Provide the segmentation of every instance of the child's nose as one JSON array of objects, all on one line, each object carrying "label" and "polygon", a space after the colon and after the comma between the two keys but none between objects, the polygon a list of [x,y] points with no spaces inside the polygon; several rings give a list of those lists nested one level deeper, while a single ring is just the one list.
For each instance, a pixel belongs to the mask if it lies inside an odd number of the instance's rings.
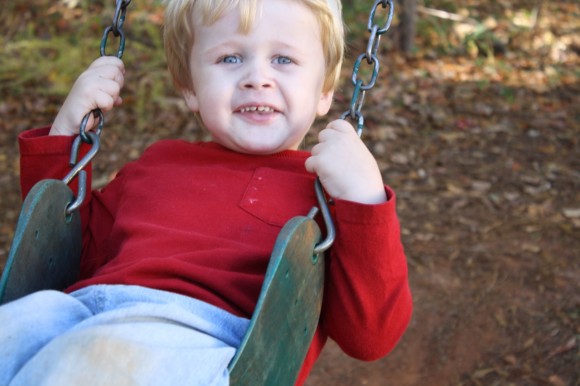
[{"label": "child's nose", "polygon": [[246,89],[257,89],[272,88],[275,84],[272,77],[272,73],[268,65],[261,63],[252,63],[247,67],[247,71],[241,83],[241,86]]}]

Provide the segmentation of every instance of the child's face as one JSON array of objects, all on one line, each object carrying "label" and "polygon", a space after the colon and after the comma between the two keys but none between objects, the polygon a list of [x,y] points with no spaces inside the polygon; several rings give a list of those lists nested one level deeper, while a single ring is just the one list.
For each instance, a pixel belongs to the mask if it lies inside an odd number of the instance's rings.
[{"label": "child's face", "polygon": [[322,92],[325,73],[325,65],[319,25],[315,16],[306,6],[296,1],[284,0],[267,0],[262,2],[262,10],[248,34],[242,34],[239,29],[239,10],[230,11],[211,26],[195,25],[195,41],[191,54],[191,70],[194,92],[185,92],[185,98],[190,109],[200,114],[201,118],[215,141],[235,151],[257,154],[269,154],[289,149],[297,149],[317,115],[325,115],[331,106],[332,92]]}]

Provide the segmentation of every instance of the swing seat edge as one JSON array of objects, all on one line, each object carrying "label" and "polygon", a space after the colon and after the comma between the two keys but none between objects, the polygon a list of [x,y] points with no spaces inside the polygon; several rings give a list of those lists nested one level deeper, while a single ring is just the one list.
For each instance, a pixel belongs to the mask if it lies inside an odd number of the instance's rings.
[{"label": "swing seat edge", "polygon": [[288,221],[281,231],[276,241],[267,270],[256,308],[243,341],[228,368],[230,372],[230,381],[232,385],[294,385],[315,332],[321,311],[324,280],[324,258],[313,255],[314,246],[319,242],[321,233],[317,223],[309,217],[297,216]]},{"label": "swing seat edge", "polygon": [[68,216],[65,209],[74,199],[73,193],[62,180],[46,179],[40,181],[34,185],[24,200],[18,220],[9,254],[0,281],[0,305],[40,290],[49,289],[62,290],[76,280],[79,270],[81,247],[81,233],[80,216],[77,210]]}]

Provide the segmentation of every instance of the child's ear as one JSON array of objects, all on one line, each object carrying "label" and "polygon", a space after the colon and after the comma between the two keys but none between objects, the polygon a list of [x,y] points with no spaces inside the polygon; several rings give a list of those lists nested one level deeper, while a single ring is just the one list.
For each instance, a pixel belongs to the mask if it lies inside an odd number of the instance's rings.
[{"label": "child's ear", "polygon": [[182,93],[183,96],[187,105],[192,112],[198,112],[199,110],[199,106],[198,99],[193,90],[183,90]]},{"label": "child's ear", "polygon": [[320,99],[318,103],[317,110],[317,115],[319,116],[323,116],[327,114],[330,109],[333,99],[333,97],[334,91],[332,90],[328,91],[321,94]]}]

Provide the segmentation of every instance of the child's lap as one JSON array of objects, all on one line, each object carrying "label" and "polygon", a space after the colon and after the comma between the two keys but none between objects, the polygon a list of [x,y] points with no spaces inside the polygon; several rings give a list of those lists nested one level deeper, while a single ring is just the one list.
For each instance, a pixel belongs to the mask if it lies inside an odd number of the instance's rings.
[{"label": "child's lap", "polygon": [[200,384],[207,385],[227,383],[227,366],[242,338],[248,321],[196,300],[162,292],[134,287],[101,286],[76,292],[75,297],[53,292],[38,293],[0,308],[0,323],[6,322],[8,329],[2,328],[0,332],[0,357],[10,359],[0,366],[0,384],[11,378],[10,372],[17,373],[12,385],[48,384],[121,384],[141,385],[152,384]]},{"label": "child's lap", "polygon": [[104,385],[178,385],[182,384],[195,385],[226,385],[228,381],[227,365],[235,353],[235,348],[196,330],[155,318],[147,318],[143,317],[130,321],[126,319],[113,324],[99,324],[73,330],[57,337],[44,347],[26,363],[13,380],[11,385]]}]

